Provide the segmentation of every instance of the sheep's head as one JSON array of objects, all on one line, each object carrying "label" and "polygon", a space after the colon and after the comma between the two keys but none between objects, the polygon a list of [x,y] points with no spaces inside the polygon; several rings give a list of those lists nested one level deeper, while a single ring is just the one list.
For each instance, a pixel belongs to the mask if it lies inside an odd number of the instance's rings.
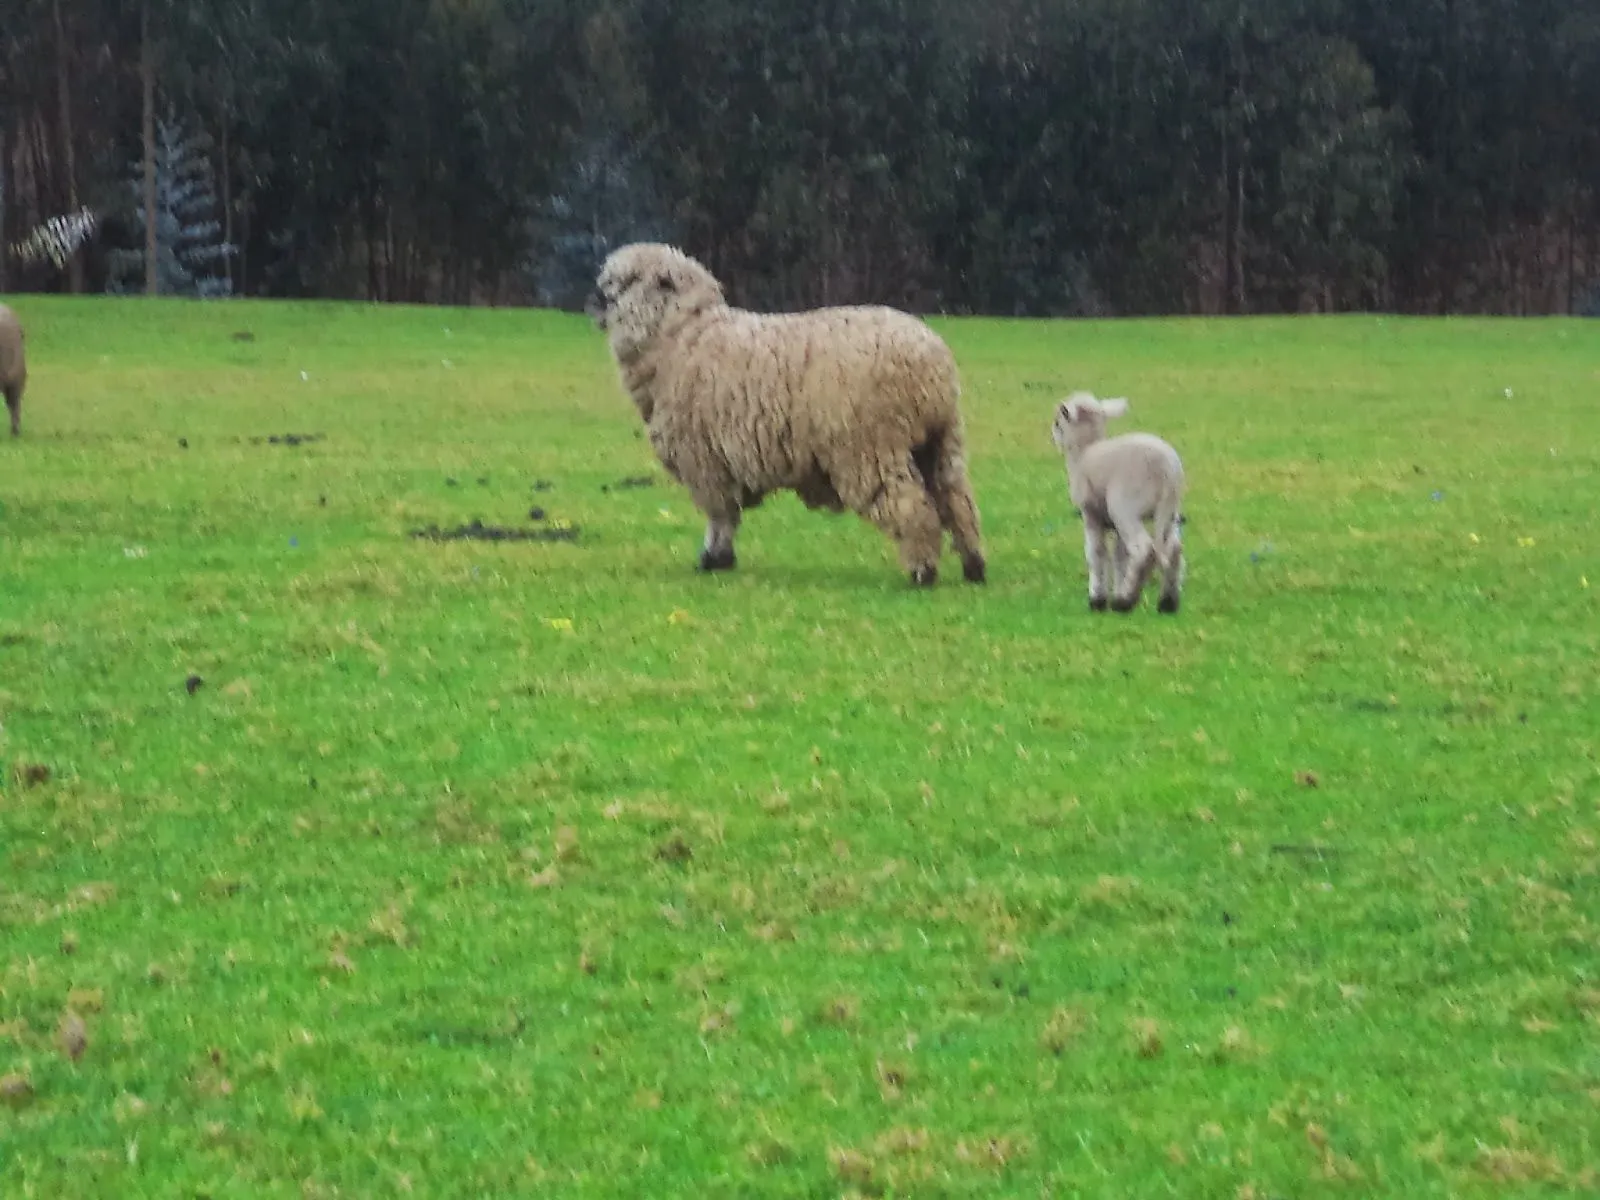
[{"label": "sheep's head", "polygon": [[1081,391],[1073,393],[1058,404],[1052,428],[1052,437],[1057,448],[1070,457],[1103,437],[1107,420],[1123,416],[1128,410],[1127,400],[1120,398],[1099,400],[1090,393]]},{"label": "sheep's head", "polygon": [[674,333],[685,321],[725,302],[720,285],[702,264],[672,247],[655,243],[636,243],[620,248],[607,257],[585,310],[602,330],[607,332],[614,353],[624,361],[643,351],[656,338]]}]

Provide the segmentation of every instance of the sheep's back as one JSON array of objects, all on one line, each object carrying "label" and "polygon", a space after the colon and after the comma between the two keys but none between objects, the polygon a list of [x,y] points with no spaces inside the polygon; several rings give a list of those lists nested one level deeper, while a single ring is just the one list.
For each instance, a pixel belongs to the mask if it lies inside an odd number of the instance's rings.
[{"label": "sheep's back", "polygon": [[956,419],[959,385],[953,356],[938,335],[916,318],[886,307],[826,308],[794,314],[758,314],[729,308],[684,331],[658,362],[656,412],[665,421],[692,428],[717,446],[737,478],[752,486],[783,486],[808,470],[820,449],[888,440],[910,446]]},{"label": "sheep's back", "polygon": [[1102,502],[1113,485],[1126,489],[1129,494],[1138,498],[1152,511],[1162,495],[1171,488],[1181,494],[1185,484],[1182,463],[1174,448],[1163,439],[1147,433],[1130,433],[1099,441],[1084,451],[1081,468],[1088,491]]}]

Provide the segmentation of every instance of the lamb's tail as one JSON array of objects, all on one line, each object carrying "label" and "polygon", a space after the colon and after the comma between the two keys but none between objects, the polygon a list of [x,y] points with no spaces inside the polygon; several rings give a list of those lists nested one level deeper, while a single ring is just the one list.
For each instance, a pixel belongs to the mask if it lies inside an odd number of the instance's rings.
[{"label": "lamb's tail", "polygon": [[1154,541],[1160,566],[1164,572],[1170,571],[1175,563],[1181,562],[1182,549],[1181,542],[1182,504],[1183,492],[1181,486],[1169,486],[1164,488],[1157,504],[1154,522]]}]

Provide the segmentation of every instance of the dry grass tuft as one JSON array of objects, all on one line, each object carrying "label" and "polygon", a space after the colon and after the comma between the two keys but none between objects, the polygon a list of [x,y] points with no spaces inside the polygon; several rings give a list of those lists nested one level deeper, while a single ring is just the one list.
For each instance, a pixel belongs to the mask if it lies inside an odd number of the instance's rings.
[{"label": "dry grass tuft", "polygon": [[1136,1018],[1128,1024],[1133,1037],[1134,1049],[1139,1058],[1154,1059],[1160,1057],[1164,1050],[1164,1044],[1161,1026],[1156,1020],[1148,1018]]},{"label": "dry grass tuft", "polygon": [[1050,1054],[1059,1056],[1086,1031],[1090,1023],[1087,1015],[1079,1009],[1065,1006],[1058,1006],[1048,1019],[1040,1038],[1041,1046]]}]

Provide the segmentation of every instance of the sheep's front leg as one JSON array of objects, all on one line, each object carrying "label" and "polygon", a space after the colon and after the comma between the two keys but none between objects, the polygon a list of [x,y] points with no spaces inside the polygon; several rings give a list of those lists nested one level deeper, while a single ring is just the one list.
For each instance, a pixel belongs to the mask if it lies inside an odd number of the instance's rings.
[{"label": "sheep's front leg", "polygon": [[942,536],[939,518],[919,472],[909,461],[892,460],[882,463],[873,460],[840,465],[828,464],[828,474],[842,502],[874,525],[896,543],[901,561],[913,586],[926,587],[936,584]]},{"label": "sheep's front leg", "polygon": [[1089,576],[1089,589],[1088,604],[1091,611],[1103,611],[1107,605],[1108,579],[1109,566],[1106,546],[1107,526],[1096,516],[1085,511],[1083,517],[1085,536],[1085,555]]},{"label": "sheep's front leg", "polygon": [[736,565],[734,542],[741,520],[741,510],[734,505],[708,514],[708,523],[699,563],[699,570],[708,572],[733,569]]},{"label": "sheep's front leg", "polygon": [[13,386],[5,389],[4,393],[6,406],[9,414],[10,432],[13,437],[20,437],[20,427],[22,396],[22,390],[20,386]]}]

